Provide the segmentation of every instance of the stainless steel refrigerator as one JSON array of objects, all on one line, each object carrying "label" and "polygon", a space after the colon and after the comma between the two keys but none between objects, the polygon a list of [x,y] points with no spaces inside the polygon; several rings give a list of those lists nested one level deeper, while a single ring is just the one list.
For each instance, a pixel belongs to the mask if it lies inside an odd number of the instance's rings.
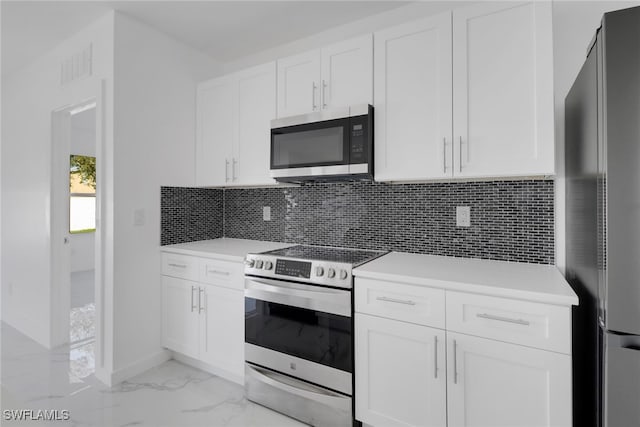
[{"label": "stainless steel refrigerator", "polygon": [[574,309],[573,324],[574,337],[573,352],[574,426],[640,427],[640,6],[605,14],[580,72],[565,101],[566,237],[566,277],[580,298],[580,306]]}]

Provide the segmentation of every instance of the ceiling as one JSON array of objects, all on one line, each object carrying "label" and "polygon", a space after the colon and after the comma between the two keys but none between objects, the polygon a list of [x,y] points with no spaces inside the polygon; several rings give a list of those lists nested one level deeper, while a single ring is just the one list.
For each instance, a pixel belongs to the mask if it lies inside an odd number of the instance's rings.
[{"label": "ceiling", "polygon": [[340,25],[411,3],[407,1],[327,1],[308,0],[286,1],[92,1],[4,1],[0,2],[1,14],[2,74],[6,75],[21,68],[112,9],[125,13],[209,55],[220,62],[227,62]]}]

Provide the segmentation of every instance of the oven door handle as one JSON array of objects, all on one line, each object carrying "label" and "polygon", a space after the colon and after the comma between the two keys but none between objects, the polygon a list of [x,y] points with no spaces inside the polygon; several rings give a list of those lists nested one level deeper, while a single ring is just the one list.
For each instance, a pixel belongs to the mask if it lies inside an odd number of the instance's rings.
[{"label": "oven door handle", "polygon": [[297,284],[283,281],[268,279],[261,279],[250,277],[245,277],[245,296],[254,299],[323,312],[347,317],[351,317],[351,291],[301,284]]}]

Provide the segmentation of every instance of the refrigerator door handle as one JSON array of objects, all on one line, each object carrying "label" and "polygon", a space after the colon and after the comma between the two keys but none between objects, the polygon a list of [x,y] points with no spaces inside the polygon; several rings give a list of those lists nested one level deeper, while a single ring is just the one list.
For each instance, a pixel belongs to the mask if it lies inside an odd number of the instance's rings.
[{"label": "refrigerator door handle", "polygon": [[624,336],[620,336],[620,346],[622,349],[638,351],[640,352],[640,337],[638,336],[626,336],[622,335]]}]

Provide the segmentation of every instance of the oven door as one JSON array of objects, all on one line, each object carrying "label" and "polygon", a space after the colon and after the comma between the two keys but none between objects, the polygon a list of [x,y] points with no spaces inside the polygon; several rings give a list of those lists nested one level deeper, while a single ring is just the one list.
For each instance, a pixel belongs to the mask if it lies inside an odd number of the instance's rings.
[{"label": "oven door", "polygon": [[351,291],[316,286],[269,279],[245,277],[245,357],[248,362],[289,375],[350,395],[352,391],[353,353],[352,345]]}]

